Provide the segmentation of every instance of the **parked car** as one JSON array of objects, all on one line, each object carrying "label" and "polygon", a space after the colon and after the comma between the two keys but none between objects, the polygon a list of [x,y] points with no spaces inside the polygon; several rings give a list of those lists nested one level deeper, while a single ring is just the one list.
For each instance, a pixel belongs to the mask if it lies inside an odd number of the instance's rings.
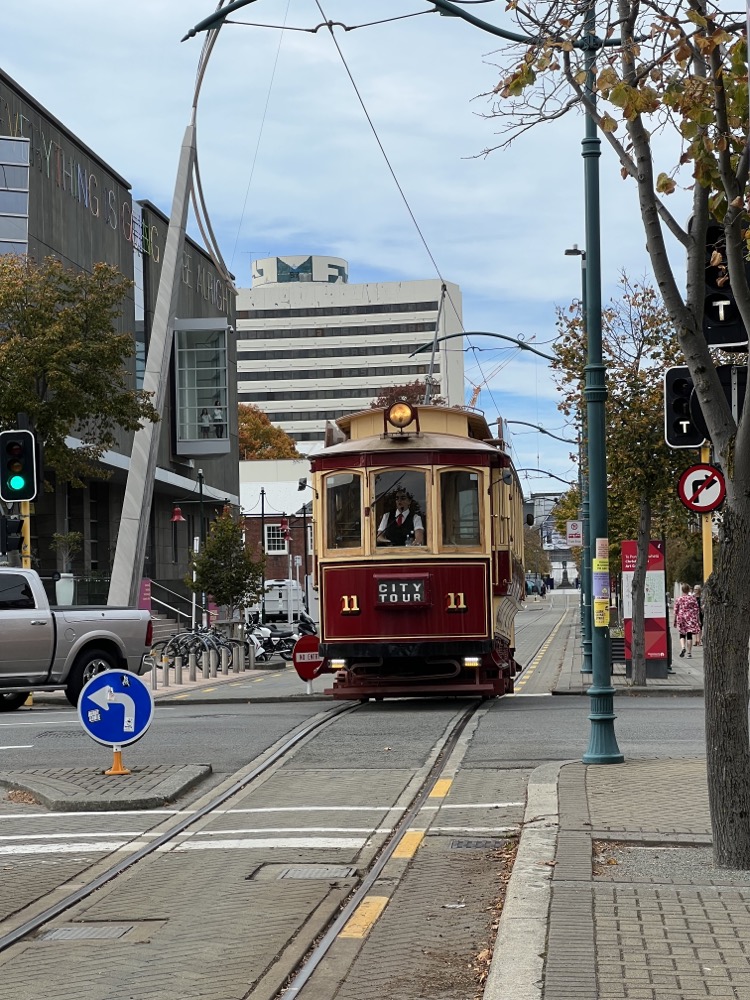
[{"label": "parked car", "polygon": [[75,705],[85,683],[95,674],[107,669],[124,669],[140,675],[146,668],[145,658],[151,647],[152,627],[150,613],[144,610],[103,606],[51,608],[42,582],[35,571],[0,567],[0,712],[18,709],[33,691],[64,690],[69,702]]}]

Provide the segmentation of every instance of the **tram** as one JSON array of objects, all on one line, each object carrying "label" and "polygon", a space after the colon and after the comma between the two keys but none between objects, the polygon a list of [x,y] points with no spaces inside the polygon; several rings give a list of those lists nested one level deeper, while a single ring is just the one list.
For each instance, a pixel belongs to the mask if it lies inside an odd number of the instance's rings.
[{"label": "tram", "polygon": [[521,486],[502,439],[494,438],[483,415],[466,409],[398,402],[385,409],[370,409],[336,420],[340,440],[311,456],[315,545],[315,572],[320,608],[320,651],[335,679],[327,693],[338,699],[360,700],[433,695],[469,695],[490,698],[512,692],[517,665],[514,659],[514,617],[525,597],[523,558],[523,504]]}]

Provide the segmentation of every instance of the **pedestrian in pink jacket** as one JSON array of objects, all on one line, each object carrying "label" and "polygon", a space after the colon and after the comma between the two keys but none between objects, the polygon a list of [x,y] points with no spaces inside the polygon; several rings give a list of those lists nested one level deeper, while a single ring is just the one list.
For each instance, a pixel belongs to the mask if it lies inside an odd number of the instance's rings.
[{"label": "pedestrian in pink jacket", "polygon": [[682,595],[677,598],[674,604],[674,626],[679,630],[681,649],[679,656],[684,657],[687,651],[687,657],[691,659],[693,640],[693,635],[700,633],[701,628],[699,604],[688,584],[682,584]]}]

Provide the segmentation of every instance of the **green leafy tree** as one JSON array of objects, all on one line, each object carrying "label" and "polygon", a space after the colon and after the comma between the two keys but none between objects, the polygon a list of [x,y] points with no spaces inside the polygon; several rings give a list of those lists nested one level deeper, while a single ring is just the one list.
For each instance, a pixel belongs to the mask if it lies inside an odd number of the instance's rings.
[{"label": "green leafy tree", "polygon": [[[412,405],[421,405],[424,401],[426,389],[426,381],[417,379],[413,382],[384,387],[379,395],[370,404],[371,408],[384,409],[399,401],[404,401]],[[441,394],[432,392],[430,399],[430,405],[441,406],[447,406],[447,400]]]},{"label": "green leafy tree", "polygon": [[211,594],[218,605],[227,606],[229,618],[233,617],[235,609],[245,607],[255,602],[261,586],[262,563],[253,561],[245,545],[242,528],[233,518],[229,510],[225,510],[211,525],[208,536],[201,552],[193,555],[191,567],[193,571],[184,581],[194,592]]},{"label": "green leafy tree", "polygon": [[[109,474],[97,461],[105,450],[116,446],[118,428],[133,432],[147,420],[159,420],[148,394],[133,388],[125,364],[135,348],[131,334],[114,332],[115,322],[132,283],[111,266],[97,263],[92,273],[74,272],[52,257],[39,264],[16,255],[1,255],[0,260],[0,425],[14,428],[19,411],[27,414],[32,428],[43,445],[45,466],[54,470],[58,481],[68,480],[80,486],[84,478],[104,478]],[[68,435],[80,439],[81,447],[73,448],[65,443]]]},{"label": "green leafy tree", "polygon": [[541,576],[548,575],[551,571],[551,565],[547,552],[543,549],[539,527],[524,525],[524,564],[526,572]]},{"label": "green leafy tree", "polygon": [[[648,282],[632,283],[624,274],[621,280],[622,295],[602,311],[602,350],[609,374],[608,398],[609,417],[606,427],[608,466],[608,501],[611,568],[616,573],[620,567],[620,541],[629,537],[637,540],[637,558],[633,582],[633,680],[638,686],[646,683],[644,615],[648,543],[654,532],[684,536],[688,529],[689,514],[677,499],[674,484],[684,466],[684,459],[665,444],[662,422],[663,416],[662,376],[665,368],[677,362],[677,350],[671,321],[654,288]],[[586,341],[583,319],[576,304],[567,312],[558,309],[558,338],[553,365],[562,391],[561,409],[569,416],[584,410],[582,373],[586,362]]]},{"label": "green leafy tree", "polygon": [[[732,292],[745,330],[750,330],[750,287],[746,265],[750,244],[748,114],[748,68],[745,12],[704,0],[604,0],[594,6],[597,36],[611,44],[599,50],[593,84],[598,100],[594,106],[586,91],[585,13],[591,8],[574,0],[532,0],[527,4],[509,3],[509,12],[532,41],[507,45],[502,54],[495,112],[503,119],[506,143],[528,128],[583,107],[618,160],[623,178],[633,182],[654,277],[692,378],[713,446],[713,461],[723,471],[727,485],[716,563],[704,591],[706,646],[704,654],[708,786],[715,859],[718,866],[750,869],[750,730],[748,722],[748,643],[750,639],[750,590],[747,586],[746,554],[750,545],[750,423],[748,402],[736,416],[723,391],[702,327],[706,285],[706,255],[723,286]],[[680,188],[693,201],[689,226],[669,206],[670,195]],[[706,245],[711,222],[721,227],[724,239]],[[686,260],[685,273],[679,278],[672,260]],[[666,131],[677,141],[662,141]]]},{"label": "green leafy tree", "polygon": [[270,419],[261,409],[251,404],[240,404],[238,408],[239,443],[239,458],[245,461],[300,458],[293,440],[282,428],[272,425]]}]

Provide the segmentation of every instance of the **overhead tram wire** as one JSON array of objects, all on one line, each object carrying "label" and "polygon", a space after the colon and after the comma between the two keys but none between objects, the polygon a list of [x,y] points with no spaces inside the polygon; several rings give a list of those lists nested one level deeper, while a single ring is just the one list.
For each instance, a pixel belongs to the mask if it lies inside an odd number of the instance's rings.
[{"label": "overhead tram wire", "polygon": [[[439,279],[442,283],[444,293],[454,310],[454,315],[458,318],[459,314],[456,305],[447,289],[446,283],[434,256],[430,248],[391,163],[372,119],[344,55],[333,31],[334,26],[340,26],[347,30],[353,30],[344,25],[328,20],[319,0],[315,0],[316,5],[328,28],[332,40],[347,74],[393,180],[427,254]],[[499,416],[500,410],[488,386],[487,391]],[[485,383],[488,383],[477,358],[476,363]],[[462,319],[461,330],[465,333]],[[386,22],[372,22],[373,24]]]}]

